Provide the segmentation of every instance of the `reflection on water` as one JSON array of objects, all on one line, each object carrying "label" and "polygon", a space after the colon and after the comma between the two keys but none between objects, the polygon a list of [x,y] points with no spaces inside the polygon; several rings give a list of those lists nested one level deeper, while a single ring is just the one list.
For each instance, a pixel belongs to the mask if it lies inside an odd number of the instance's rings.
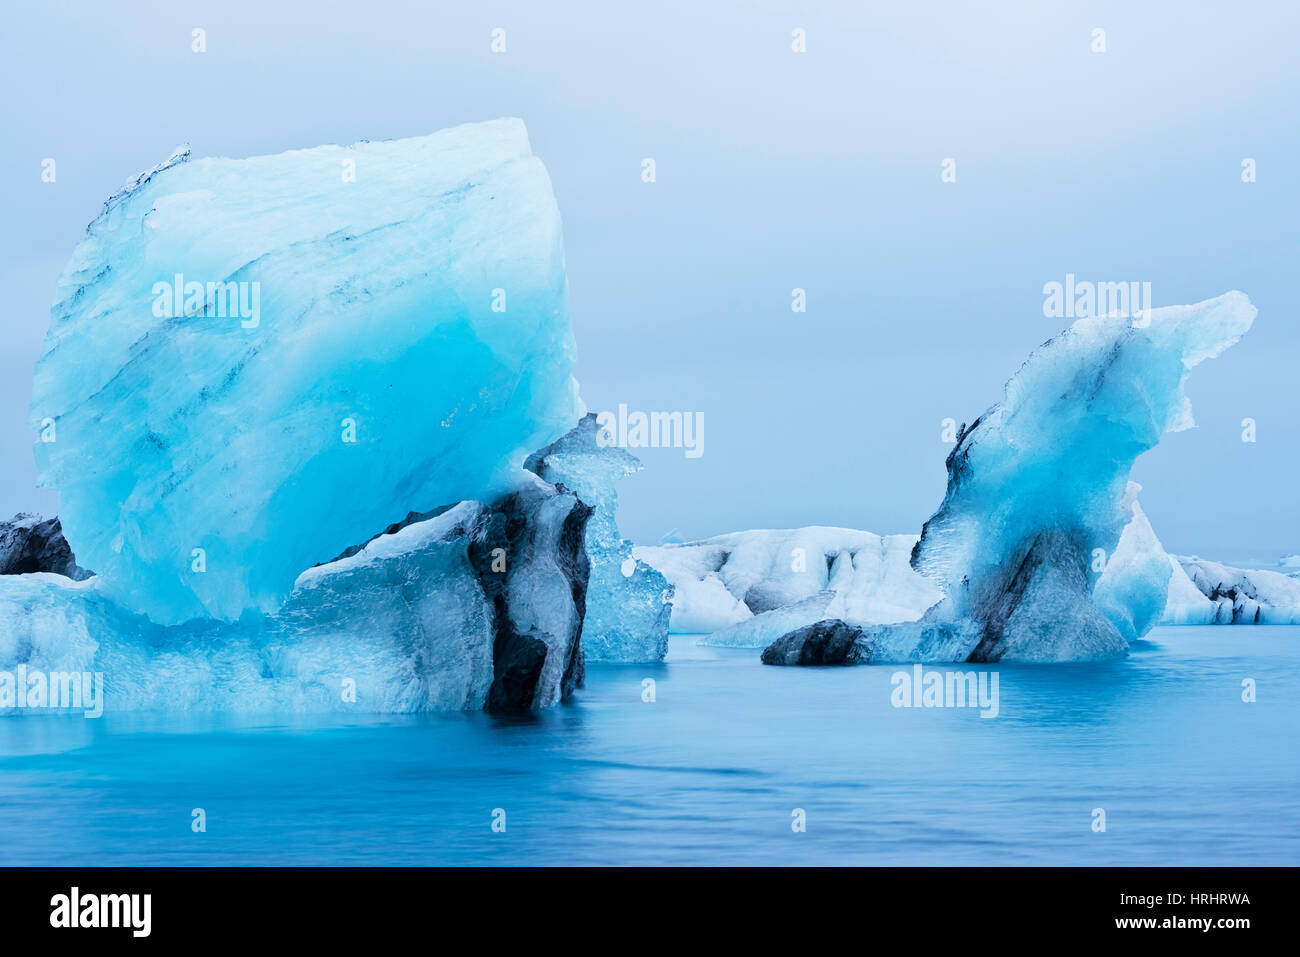
[{"label": "reflection on water", "polygon": [[[0,719],[0,864],[366,863],[709,864],[895,863],[1294,864],[1300,857],[1300,627],[1160,628],[1123,661],[1084,665],[999,667],[999,717],[989,720],[968,709],[895,709],[890,704],[892,666],[830,669],[764,668],[754,652],[696,648],[690,638],[675,639],[669,662],[654,666],[589,666],[587,685],[574,702],[534,719],[503,720],[484,715],[234,718],[189,715],[11,716]],[[1258,702],[1241,702],[1242,679],[1256,680]],[[206,811],[207,833],[191,832],[192,809]],[[1106,809],[1106,833],[1092,832],[1092,810]],[[806,812],[806,833],[790,828],[795,807]],[[490,828],[496,808],[505,810],[505,833]],[[642,701],[644,678],[655,680],[653,703]]]}]

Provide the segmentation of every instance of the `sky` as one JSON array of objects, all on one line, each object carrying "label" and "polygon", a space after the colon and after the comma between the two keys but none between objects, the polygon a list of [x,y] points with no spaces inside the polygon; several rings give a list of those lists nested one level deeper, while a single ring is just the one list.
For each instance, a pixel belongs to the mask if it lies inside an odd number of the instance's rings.
[{"label": "sky", "polygon": [[[1043,284],[1066,279],[1150,282],[1155,305],[1192,303],[1240,288],[1260,309],[1253,331],[1224,355],[1195,369],[1188,386],[1199,428],[1168,436],[1134,467],[1144,508],[1168,551],[1232,561],[1270,562],[1300,550],[1297,276],[1300,268],[1300,59],[1294,55],[1300,5],[1285,2],[1181,3],[784,3],[662,0],[654,4],[369,2],[223,3],[50,3],[7,8],[0,46],[0,289],[0,513],[58,510],[55,494],[36,489],[27,406],[57,276],[107,195],[187,142],[195,155],[249,156],[317,145],[420,135],[465,122],[517,115],[551,176],[561,212],[582,395],[589,408],[696,412],[705,422],[703,455],[689,459],[680,448],[639,450],[645,470],[621,484],[620,528],[636,542],[815,524],[915,533],[944,496],[943,420],[969,421],[994,402],[1027,353],[1069,323],[1043,314]],[[806,312],[791,311],[793,289],[806,290]],[[56,159],[56,182],[41,181],[44,159]],[[205,30],[206,51],[192,51],[193,29]],[[1255,420],[1255,442],[1242,441],[1244,418]],[[490,49],[496,28],[505,31],[505,53]],[[1256,182],[1241,179],[1246,158],[1255,160]],[[944,160],[955,160],[955,182],[942,180]],[[655,160],[654,182],[642,179],[645,158]]]}]

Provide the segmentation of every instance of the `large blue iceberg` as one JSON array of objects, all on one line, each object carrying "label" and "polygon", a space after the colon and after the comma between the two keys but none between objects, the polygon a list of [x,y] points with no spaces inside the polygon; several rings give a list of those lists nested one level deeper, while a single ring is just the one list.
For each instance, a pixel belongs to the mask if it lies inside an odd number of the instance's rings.
[{"label": "large blue iceberg", "polygon": [[[671,588],[617,535],[613,481],[638,465],[620,449],[600,449],[577,395],[558,212],[544,168],[530,153],[522,123],[506,119],[397,142],[321,148],[246,160],[196,160],[181,152],[111,197],[63,274],[31,405],[42,482],[62,495],[59,521],[24,515],[0,526],[0,673],[100,674],[109,707],[263,711],[541,710],[567,698],[584,682],[586,651],[606,660],[655,661],[665,656]],[[24,706],[0,688],[0,709]]]},{"label": "large blue iceberg", "polygon": [[1125,654],[1129,643],[1160,619],[1169,565],[1120,552],[1128,583],[1116,572],[1097,601],[1093,593],[1134,514],[1136,492],[1127,478],[1137,456],[1155,446],[1163,434],[1194,425],[1184,386],[1191,368],[1231,347],[1250,327],[1257,312],[1243,293],[1232,292],[1200,304],[1156,309],[1139,318],[1100,317],[1083,319],[1033,352],[1007,384],[1003,401],[963,427],[947,460],[948,482],[944,503],[925,524],[910,564],[942,587],[945,596],[917,620],[862,628],[849,644],[842,629],[805,629],[777,640],[764,656],[774,663],[825,663],[822,652],[805,647],[810,640],[832,645],[853,661],[1056,661],[1104,658]]},{"label": "large blue iceberg", "polygon": [[62,527],[80,563],[101,575],[101,588],[125,608],[165,625],[200,617],[234,621],[247,612],[272,613],[289,594],[298,575],[409,512],[467,499],[490,500],[513,487],[526,455],[570,428],[582,412],[571,372],[576,352],[570,327],[559,214],[546,171],[531,151],[522,122],[502,119],[400,141],[322,147],[248,159],[190,159],[183,153],[134,180],[106,204],[62,274],[31,403],[40,486],[59,491]]}]

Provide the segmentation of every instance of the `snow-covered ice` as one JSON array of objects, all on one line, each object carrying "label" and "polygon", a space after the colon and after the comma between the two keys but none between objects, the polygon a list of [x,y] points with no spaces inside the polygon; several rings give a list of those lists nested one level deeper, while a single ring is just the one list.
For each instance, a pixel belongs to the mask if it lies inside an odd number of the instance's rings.
[{"label": "snow-covered ice", "polygon": [[1172,624],[1300,624],[1300,580],[1275,570],[1261,569],[1244,569],[1197,558],[1174,559],[1177,566],[1163,621]]},{"label": "snow-covered ice", "polygon": [[908,561],[917,535],[881,535],[845,528],[815,526],[789,530],[753,530],[723,535],[697,542],[635,548],[636,556],[664,573],[674,589],[671,628],[673,632],[707,634],[702,643],[740,647],[762,647],[789,631],[830,617],[861,625],[904,621],[916,618],[943,596],[937,585],[913,571]]}]

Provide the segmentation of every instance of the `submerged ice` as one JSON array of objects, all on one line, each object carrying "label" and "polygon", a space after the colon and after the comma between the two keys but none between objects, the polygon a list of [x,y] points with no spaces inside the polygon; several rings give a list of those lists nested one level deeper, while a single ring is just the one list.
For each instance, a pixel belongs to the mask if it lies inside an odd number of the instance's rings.
[{"label": "submerged ice", "polygon": [[193,159],[181,153],[110,198],[62,274],[30,405],[41,486],[59,491],[62,527],[80,562],[102,576],[97,589],[160,624],[274,612],[301,573],[404,514],[466,499],[490,500],[512,487],[526,454],[564,432],[578,417],[559,215],[546,171],[532,154],[522,122],[502,119],[406,140],[322,147],[242,160]]}]

